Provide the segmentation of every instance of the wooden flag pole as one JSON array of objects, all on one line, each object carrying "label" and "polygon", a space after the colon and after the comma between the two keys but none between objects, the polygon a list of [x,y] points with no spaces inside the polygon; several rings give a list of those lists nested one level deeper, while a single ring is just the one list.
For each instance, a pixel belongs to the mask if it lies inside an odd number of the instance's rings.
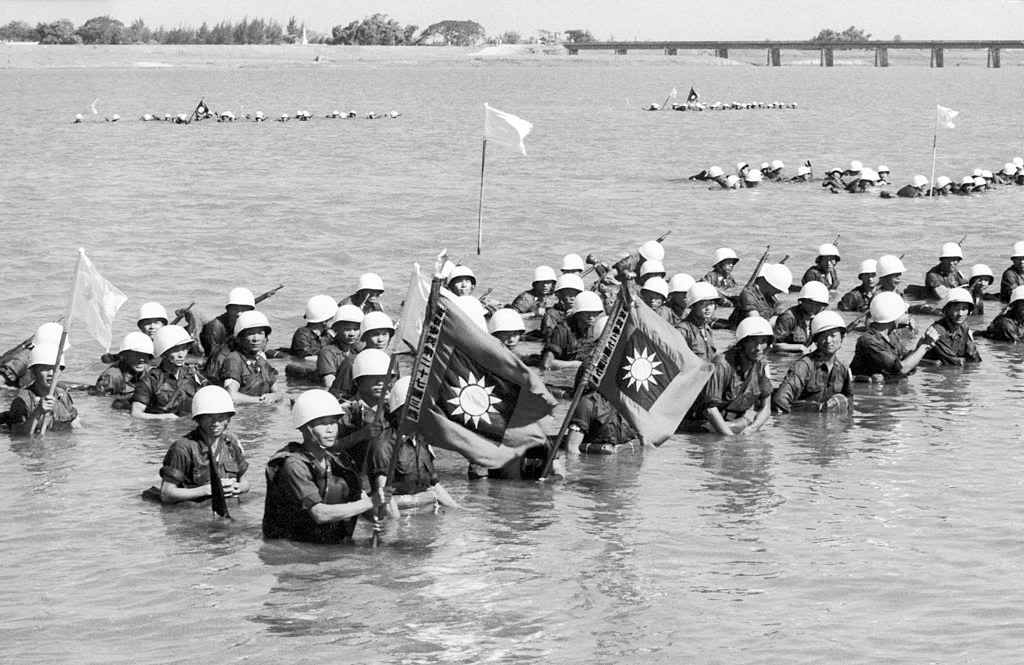
[{"label": "wooden flag pole", "polygon": [[482,151],[480,177],[480,189],[478,207],[478,223],[477,246],[477,256],[481,255],[482,247],[482,206],[484,186],[484,181],[487,139],[484,139],[482,143]]},{"label": "wooden flag pole", "polygon": [[929,196],[934,196],[934,183],[936,167],[937,144],[938,122],[938,118],[939,114],[938,109],[938,104],[936,101],[935,119],[933,135],[933,150],[932,161],[931,178],[929,182]]},{"label": "wooden flag pole", "polygon": [[[65,323],[63,327],[52,372],[47,398],[52,398],[55,393],[58,379],[60,375],[60,369],[64,354],[64,349],[67,339],[72,316],[72,311],[77,292],[78,278],[85,252],[83,248],[79,248],[79,256],[73,279],[73,284],[64,319]],[[39,427],[39,437],[44,436],[48,428],[48,424],[41,405],[39,409],[33,416],[33,420],[29,429],[29,433],[34,433],[37,426]]]}]

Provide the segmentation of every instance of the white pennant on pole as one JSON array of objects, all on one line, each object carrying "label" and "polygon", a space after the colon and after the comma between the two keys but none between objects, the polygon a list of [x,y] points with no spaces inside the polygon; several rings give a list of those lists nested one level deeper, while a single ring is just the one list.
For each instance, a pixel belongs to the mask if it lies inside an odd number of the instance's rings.
[{"label": "white pennant on pole", "polygon": [[520,151],[525,156],[526,154],[524,140],[533,127],[532,123],[512,114],[495,109],[485,102],[485,113],[484,140],[492,141]]}]

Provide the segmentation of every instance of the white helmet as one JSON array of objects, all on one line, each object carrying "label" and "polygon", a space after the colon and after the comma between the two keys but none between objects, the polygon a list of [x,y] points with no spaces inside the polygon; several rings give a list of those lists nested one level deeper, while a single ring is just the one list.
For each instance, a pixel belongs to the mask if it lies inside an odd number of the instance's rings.
[{"label": "white helmet", "polygon": [[664,265],[660,260],[651,259],[644,262],[644,263],[640,270],[640,277],[652,274],[665,274],[666,272]]},{"label": "white helmet", "polygon": [[1005,163],[1002,171],[1004,175],[1015,175],[1018,169],[1016,165],[1011,162]]},{"label": "white helmet", "polygon": [[564,256],[561,267],[561,271],[565,272],[568,271],[581,271],[585,270],[585,264],[583,259],[577,254],[571,253]]},{"label": "white helmet", "polygon": [[1018,157],[1014,157],[1011,161],[1013,164],[1019,168],[1024,167],[1024,158]]},{"label": "white helmet", "polygon": [[320,323],[328,321],[337,313],[338,307],[337,303],[331,296],[325,295],[317,295],[308,299],[304,317],[307,322],[314,323]]},{"label": "white helmet", "polygon": [[[50,344],[55,345],[59,344],[64,331],[63,325],[55,322],[47,322],[38,327],[32,339],[32,346]],[[66,350],[71,347],[70,343],[65,339],[64,349]]]},{"label": "white helmet", "polygon": [[709,283],[705,282],[697,282],[688,290],[686,301],[687,306],[691,307],[699,302],[711,300],[716,301],[719,299],[720,295],[717,289]]},{"label": "white helmet", "polygon": [[798,166],[797,175],[798,176],[810,175],[812,172],[811,167],[804,165]]},{"label": "white helmet", "polygon": [[667,298],[669,291],[669,285],[662,277],[651,277],[645,281],[641,289],[661,295],[663,298]]},{"label": "white helmet", "polygon": [[943,244],[941,249],[940,258],[956,258],[963,259],[963,254],[961,246],[957,243],[953,242],[948,242]]},{"label": "white helmet", "polygon": [[1024,257],[1024,241],[1019,241],[1014,243],[1012,251],[1011,258],[1020,257]]},{"label": "white helmet", "polygon": [[253,329],[263,329],[268,338],[272,331],[271,327],[267,318],[263,313],[253,310],[240,313],[236,320],[234,328],[234,335],[237,337],[246,330]]},{"label": "white helmet", "polygon": [[197,390],[192,398],[191,415],[193,419],[201,415],[236,413],[233,401],[230,394],[222,387],[214,385],[207,385]]},{"label": "white helmet", "polygon": [[986,277],[990,278],[990,282],[994,280],[994,275],[992,270],[986,264],[976,264],[971,267],[969,279],[972,279],[980,277]]},{"label": "white helmet", "polygon": [[736,331],[736,341],[739,342],[748,337],[759,337],[764,336],[774,340],[774,333],[771,325],[765,318],[758,316],[748,316],[741,321]]},{"label": "white helmet", "polygon": [[338,307],[336,312],[330,320],[330,325],[332,326],[340,322],[347,322],[361,324],[365,316],[364,312],[357,306],[350,304],[346,304]]},{"label": "white helmet", "polygon": [[740,162],[736,164],[736,169],[738,173],[743,171],[745,169],[749,168],[749,164],[745,162]]},{"label": "white helmet", "polygon": [[977,187],[983,187],[987,186],[987,182],[985,178],[981,176],[977,176],[973,178],[974,185]]},{"label": "white helmet", "polygon": [[866,168],[861,169],[859,173],[859,178],[871,182],[876,182],[880,179],[878,174],[872,169],[864,167]]},{"label": "white helmet", "polygon": [[488,323],[488,328],[490,333],[503,332],[525,332],[525,324],[521,315],[518,311],[508,308],[503,308],[494,312]]},{"label": "white helmet", "polygon": [[896,274],[900,274],[906,271],[904,264],[900,258],[892,255],[884,255],[877,260],[877,276],[881,278]]},{"label": "white helmet", "polygon": [[564,274],[559,277],[556,283],[555,292],[568,289],[569,290],[574,290],[579,293],[586,290],[585,285],[582,279],[578,274]]},{"label": "white helmet", "polygon": [[472,269],[464,265],[458,265],[448,274],[447,283],[450,285],[452,281],[462,278],[469,278],[473,285],[477,285],[477,280]]},{"label": "white helmet", "polygon": [[889,173],[890,171],[889,167],[885,165],[879,165],[877,168],[877,172],[880,174],[884,172],[885,173]]},{"label": "white helmet", "polygon": [[829,292],[827,287],[821,282],[812,280],[803,285],[799,294],[798,300],[810,300],[817,303],[827,305],[829,304]]},{"label": "white helmet", "polygon": [[730,188],[735,188],[740,181],[739,175],[731,174],[726,179],[726,185]]},{"label": "white helmet", "polygon": [[687,293],[695,284],[693,277],[685,273],[678,273],[673,276],[669,282],[669,293]]},{"label": "white helmet", "polygon": [[781,292],[786,293],[792,283],[792,274],[788,267],[783,264],[765,264],[762,269],[760,275],[772,286]]},{"label": "white helmet", "polygon": [[873,259],[865,259],[861,264],[860,269],[858,275],[867,274],[872,274],[876,273],[877,267],[877,261]]},{"label": "white helmet", "polygon": [[162,356],[168,351],[176,347],[192,343],[193,341],[187,330],[177,325],[168,325],[161,328],[153,336],[154,354],[158,356]]},{"label": "white helmet", "polygon": [[[58,351],[58,343],[51,344],[40,344],[33,347],[29,354],[28,368],[40,365],[53,366],[57,359]],[[65,367],[67,361],[66,354],[61,357],[61,368]]]},{"label": "white helmet", "polygon": [[970,186],[974,186],[974,177],[967,175],[969,176],[964,176],[961,180],[961,185]]},{"label": "white helmet", "polygon": [[352,363],[352,375],[354,379],[364,376],[383,376],[387,374],[390,364],[390,356],[382,350],[376,349],[364,349],[355,356]]},{"label": "white helmet", "polygon": [[382,279],[376,273],[364,273],[358,278],[357,291],[365,290],[380,291],[385,291]]},{"label": "white helmet", "polygon": [[719,166],[713,166],[707,171],[707,176],[713,178],[722,176],[724,173],[723,169]]},{"label": "white helmet", "polygon": [[770,168],[770,163],[766,161],[767,162],[762,162],[761,167],[762,170],[765,170]]},{"label": "white helmet", "polygon": [[934,184],[936,189],[941,189],[952,184],[951,179],[947,176],[937,176]]},{"label": "white helmet", "polygon": [[728,247],[722,247],[715,250],[712,265],[717,265],[723,261],[730,260],[738,263],[739,259],[735,251]]},{"label": "white helmet", "polygon": [[327,391],[323,389],[313,389],[302,393],[294,400],[291,411],[293,428],[298,429],[310,422],[323,417],[339,417],[343,411],[337,399]]},{"label": "white helmet", "polygon": [[394,323],[388,315],[382,312],[373,311],[365,314],[360,324],[360,328],[359,333],[360,337],[372,330],[385,329],[389,330],[393,334],[395,331]]},{"label": "white helmet", "polygon": [[818,250],[817,257],[834,257],[838,263],[841,259],[838,248],[833,244],[826,243],[819,246]]},{"label": "white helmet", "polygon": [[590,291],[584,291],[575,296],[571,313],[589,312],[604,313],[604,307],[600,297],[597,293]]},{"label": "white helmet", "polygon": [[776,159],[771,162],[770,167],[773,170],[779,170],[784,168],[784,163],[780,160]]},{"label": "white helmet", "polygon": [[389,412],[393,413],[399,409],[405,404],[411,382],[411,376],[403,376],[395,381],[392,385],[389,393],[387,397],[387,407]]},{"label": "white helmet", "polygon": [[861,162],[857,160],[850,161],[849,171],[854,172],[858,172],[862,171],[864,167]]},{"label": "white helmet", "polygon": [[812,339],[821,333],[837,329],[841,330],[845,336],[846,330],[846,325],[842,317],[838,312],[827,310],[817,313],[811,320],[811,325],[810,330]]},{"label": "white helmet", "polygon": [[153,340],[146,334],[139,331],[135,331],[127,334],[123,339],[120,347],[119,352],[132,351],[151,356],[154,356],[154,347]]},{"label": "white helmet", "polygon": [[912,179],[912,186],[916,188],[921,188],[927,186],[929,181],[927,177],[921,174],[917,174]]},{"label": "white helmet", "polygon": [[639,249],[639,255],[649,261],[663,261],[665,256],[664,247],[656,240],[651,240],[642,244]]},{"label": "white helmet", "polygon": [[236,287],[229,292],[227,305],[245,306],[255,308],[255,299],[251,291],[244,287]]},{"label": "white helmet", "polygon": [[153,319],[162,320],[165,325],[170,322],[166,310],[160,303],[154,302],[148,302],[141,305],[139,309],[138,321]]},{"label": "white helmet", "polygon": [[889,323],[897,320],[905,314],[907,309],[906,303],[900,295],[894,292],[887,291],[878,293],[872,298],[869,309],[871,318],[876,322],[881,323]]},{"label": "white helmet", "polygon": [[990,180],[994,178],[993,173],[989,170],[982,170],[981,177],[982,177],[987,180]]},{"label": "white helmet", "polygon": [[968,304],[973,309],[975,304],[974,299],[970,292],[966,288],[960,287],[956,287],[951,289],[950,289],[942,303],[943,309],[950,304],[957,303]]},{"label": "white helmet", "polygon": [[762,176],[760,172],[761,171],[751,170],[744,175],[744,180],[747,182],[758,182],[762,180]]},{"label": "white helmet", "polygon": [[557,276],[554,270],[548,266],[540,266],[535,269],[532,283],[542,282],[557,282]]},{"label": "white helmet", "polygon": [[1024,284],[1019,286],[1015,287],[1011,293],[1009,304],[1012,305],[1017,302],[1024,301]]}]

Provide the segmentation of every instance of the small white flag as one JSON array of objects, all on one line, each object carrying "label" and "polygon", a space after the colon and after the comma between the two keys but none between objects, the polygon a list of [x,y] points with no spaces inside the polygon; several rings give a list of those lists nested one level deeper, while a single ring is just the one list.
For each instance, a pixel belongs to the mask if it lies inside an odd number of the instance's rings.
[{"label": "small white flag", "polygon": [[68,316],[65,325],[69,331],[72,327],[72,321],[77,319],[82,321],[88,330],[106,350],[109,350],[112,340],[113,319],[119,309],[127,299],[126,295],[102,276],[85,254],[84,249],[80,248],[80,253]]},{"label": "small white flag", "polygon": [[533,124],[516,116],[493,108],[485,102],[485,116],[484,139],[498,143],[520,151],[525,157],[526,153],[523,140],[533,128]]},{"label": "small white flag", "polygon": [[954,129],[956,125],[951,121],[959,115],[959,112],[953,110],[937,104],[937,114],[938,122],[949,129]]},{"label": "small white flag", "polygon": [[670,96],[671,99],[676,99],[678,94],[677,88],[673,87],[669,96]]}]

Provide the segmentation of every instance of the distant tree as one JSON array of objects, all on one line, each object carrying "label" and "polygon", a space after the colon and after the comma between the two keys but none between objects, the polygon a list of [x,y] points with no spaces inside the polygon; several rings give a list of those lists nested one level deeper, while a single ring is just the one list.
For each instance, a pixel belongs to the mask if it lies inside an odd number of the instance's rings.
[{"label": "distant tree", "polygon": [[564,31],[565,37],[565,43],[586,43],[595,42],[596,40],[591,33],[587,30],[574,29]]},{"label": "distant tree", "polygon": [[419,43],[423,43],[440,41],[443,45],[458,46],[471,46],[483,42],[486,37],[484,28],[479,24],[473,21],[466,21],[446,20],[428,26],[419,37]]},{"label": "distant tree", "polygon": [[330,43],[334,44],[357,45],[401,45],[406,43],[405,38],[406,30],[395,20],[390,18],[386,15],[378,13],[365,18],[361,21],[354,21],[343,27],[339,25],[332,28],[332,37]]},{"label": "distant tree", "polygon": [[897,42],[902,42],[902,38],[901,35],[897,34],[893,37],[892,41]]},{"label": "distant tree", "polygon": [[492,44],[519,44],[522,40],[521,35],[515,31],[506,31],[506,32],[494,37],[488,38],[487,43]]},{"label": "distant tree", "polygon": [[77,29],[76,34],[81,37],[82,42],[86,44],[124,44],[130,42],[129,32],[125,25],[120,20],[112,19],[109,15],[105,15],[92,18],[88,20]]},{"label": "distant tree", "polygon": [[75,29],[73,23],[67,19],[63,19],[49,23],[39,23],[36,28],[39,38],[39,44],[77,44],[82,42],[82,38],[75,33]]},{"label": "distant tree", "polygon": [[23,21],[12,21],[6,25],[0,28],[0,41],[34,41],[38,42],[40,39],[37,29],[32,27],[27,23]]},{"label": "distant tree", "polygon": [[415,43],[415,35],[419,29],[419,26],[412,24],[408,24],[410,25],[405,26],[403,33],[403,43],[406,45],[411,45]]},{"label": "distant tree", "polygon": [[301,39],[302,26],[300,26],[295,16],[294,15],[290,17],[288,22],[285,27],[285,41],[288,43],[295,43]]},{"label": "distant tree", "polygon": [[810,41],[814,42],[829,43],[849,43],[866,42],[870,40],[872,35],[865,33],[863,29],[859,29],[853,26],[851,26],[840,33],[830,29],[823,29],[814,37]]},{"label": "distant tree", "polygon": [[138,17],[127,29],[127,34],[129,43],[138,44],[145,44],[150,42],[152,38],[152,31],[147,27],[142,19]]},{"label": "distant tree", "polygon": [[538,42],[541,44],[558,44],[562,42],[563,37],[561,33],[544,29],[538,29]]}]

